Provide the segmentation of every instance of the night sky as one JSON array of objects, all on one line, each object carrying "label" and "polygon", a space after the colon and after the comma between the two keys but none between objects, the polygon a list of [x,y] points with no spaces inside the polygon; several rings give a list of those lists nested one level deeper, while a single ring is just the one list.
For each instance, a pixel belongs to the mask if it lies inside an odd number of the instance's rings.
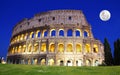
[{"label": "night sky", "polygon": [[[43,12],[51,10],[64,9],[73,9],[82,10],[88,22],[89,23],[90,23],[92,27],[92,31],[95,38],[99,39],[103,43],[105,37],[109,39],[108,40],[111,46],[113,53],[114,48],[113,47],[114,40],[117,40],[115,39],[120,38],[120,1],[118,0],[0,0],[0,57],[2,56],[6,58],[7,53],[13,28],[16,24],[18,22],[24,18],[30,18],[34,16],[34,14],[36,14],[40,12]],[[108,10],[111,12],[111,16],[110,20],[105,22],[101,20],[100,21],[99,15],[100,11],[105,9]]]}]

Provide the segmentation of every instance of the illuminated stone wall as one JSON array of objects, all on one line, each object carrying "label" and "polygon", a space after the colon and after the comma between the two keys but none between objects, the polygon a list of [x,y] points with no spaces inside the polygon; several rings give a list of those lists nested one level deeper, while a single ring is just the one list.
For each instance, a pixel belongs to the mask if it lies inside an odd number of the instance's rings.
[{"label": "illuminated stone wall", "polygon": [[87,22],[84,15],[83,15],[82,11],[78,10],[52,10],[54,11],[50,11],[37,14],[32,18],[30,19],[24,19],[18,23],[17,24],[13,29],[13,31],[9,47],[8,51],[7,60],[8,63],[19,64],[32,64],[47,65],[51,65],[70,66],[97,66],[97,65],[102,63],[104,59],[104,52],[102,43],[98,40],[94,39],[93,35],[91,31],[91,27]]}]

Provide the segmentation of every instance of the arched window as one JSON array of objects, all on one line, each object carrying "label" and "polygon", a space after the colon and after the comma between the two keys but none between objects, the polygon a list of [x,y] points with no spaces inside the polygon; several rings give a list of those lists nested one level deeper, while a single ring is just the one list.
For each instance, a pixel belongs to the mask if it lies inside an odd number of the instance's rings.
[{"label": "arched window", "polygon": [[41,59],[41,65],[45,65],[46,60],[45,59]]},{"label": "arched window", "polygon": [[73,33],[72,29],[69,29],[67,32],[67,36],[70,37],[74,36],[73,35]]},{"label": "arched window", "polygon": [[51,52],[54,52],[55,50],[55,44],[51,44],[49,48],[50,53]]},{"label": "arched window", "polygon": [[48,65],[52,65],[50,66],[54,65],[54,59],[49,59],[48,61]]},{"label": "arched window", "polygon": [[76,37],[80,37],[80,31],[78,30],[76,30]]},{"label": "arched window", "polygon": [[82,49],[80,44],[76,44],[76,52],[81,52]]},{"label": "arched window", "polygon": [[64,50],[64,45],[62,44],[58,44],[58,52],[63,52]]},{"label": "arched window", "polygon": [[18,51],[18,53],[20,53],[22,49],[22,46],[19,46]]},{"label": "arched window", "polygon": [[67,44],[67,52],[72,52],[73,51],[72,44]]},{"label": "arched window", "polygon": [[40,37],[41,33],[39,31],[38,33],[38,37]]},{"label": "arched window", "polygon": [[93,52],[96,53],[98,52],[98,47],[95,43],[93,47]]},{"label": "arched window", "polygon": [[85,47],[86,52],[89,53],[90,53],[90,45],[88,44],[86,44]]},{"label": "arched window", "polygon": [[25,52],[26,48],[26,45],[23,45],[23,49],[22,52]]},{"label": "arched window", "polygon": [[47,37],[48,33],[47,29],[44,33],[44,37]]},{"label": "arched window", "polygon": [[41,52],[46,52],[46,43],[42,43],[41,46]]},{"label": "arched window", "polygon": [[37,43],[35,44],[34,45],[34,52],[37,52],[39,47],[38,48],[38,43]]},{"label": "arched window", "polygon": [[32,45],[30,43],[28,46],[28,52],[31,52],[32,50]]},{"label": "arched window", "polygon": [[63,38],[64,34],[64,30],[60,30],[59,32],[59,36],[62,36]]},{"label": "arched window", "polygon": [[51,36],[54,37],[52,36],[56,36],[56,31],[54,30],[51,31]]},{"label": "arched window", "polygon": [[88,37],[88,32],[86,31],[84,31],[84,37]]},{"label": "arched window", "polygon": [[86,61],[86,66],[90,66],[91,64],[91,62],[88,58]]},{"label": "arched window", "polygon": [[34,38],[34,33],[32,33],[32,38]]}]

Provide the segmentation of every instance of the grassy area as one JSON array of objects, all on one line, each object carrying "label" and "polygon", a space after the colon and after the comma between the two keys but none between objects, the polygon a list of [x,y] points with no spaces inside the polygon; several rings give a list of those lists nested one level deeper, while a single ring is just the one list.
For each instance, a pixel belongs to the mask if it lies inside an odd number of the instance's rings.
[{"label": "grassy area", "polygon": [[104,66],[102,67],[103,66],[97,67],[75,67],[59,66],[48,66],[32,65],[20,65],[4,64],[0,64],[0,75],[120,75],[120,66],[115,66],[109,67],[111,66],[105,67]]}]

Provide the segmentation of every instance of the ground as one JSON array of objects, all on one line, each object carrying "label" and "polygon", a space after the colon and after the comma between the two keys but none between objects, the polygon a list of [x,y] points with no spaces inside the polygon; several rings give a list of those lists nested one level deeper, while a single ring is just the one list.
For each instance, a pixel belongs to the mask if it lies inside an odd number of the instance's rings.
[{"label": "ground", "polygon": [[0,75],[120,75],[120,66],[109,66],[105,67],[107,66],[92,67],[75,67],[59,66],[48,66],[32,65],[21,65],[5,64],[0,64]]}]

